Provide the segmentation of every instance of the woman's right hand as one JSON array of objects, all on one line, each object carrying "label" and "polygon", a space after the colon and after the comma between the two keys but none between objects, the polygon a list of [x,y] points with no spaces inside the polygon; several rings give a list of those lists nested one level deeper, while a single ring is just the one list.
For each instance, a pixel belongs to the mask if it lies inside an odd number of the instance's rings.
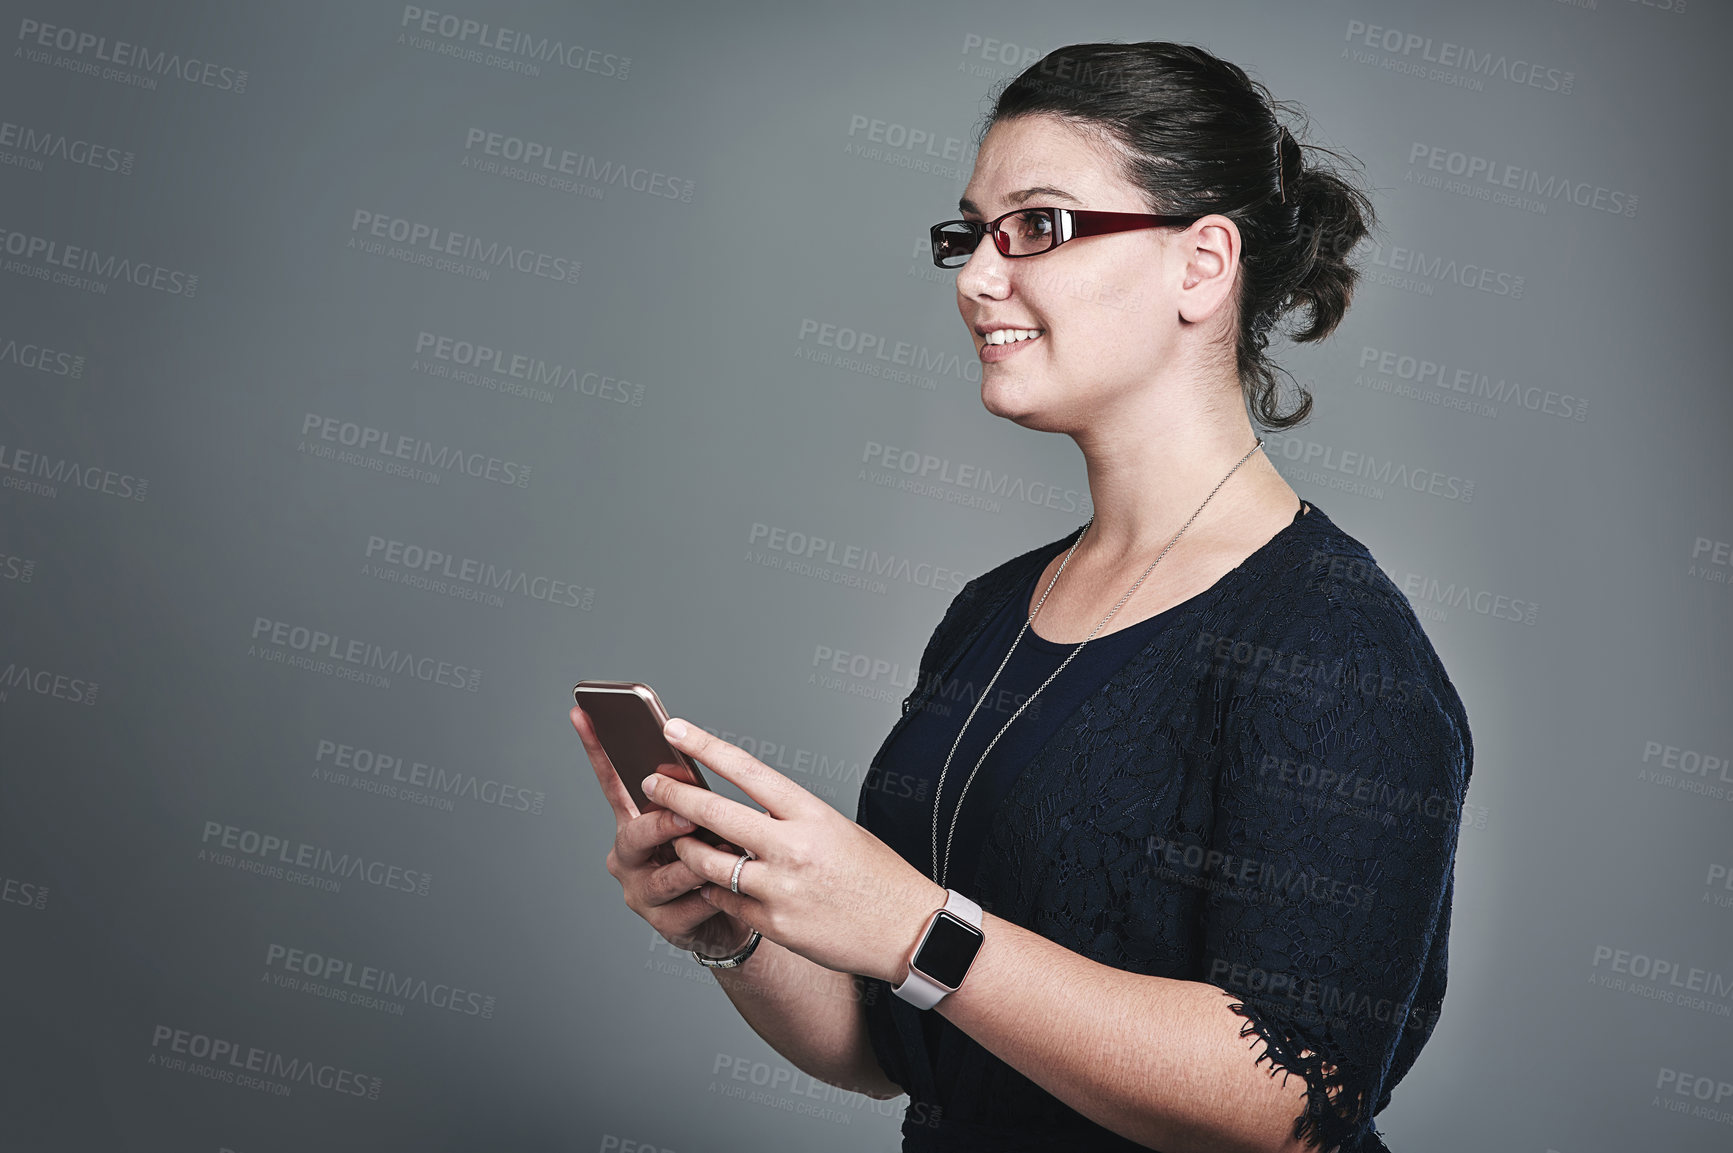
[{"label": "woman's right hand", "polygon": [[732,956],[745,946],[752,929],[708,902],[696,890],[705,882],[678,857],[671,844],[678,836],[691,835],[694,829],[671,810],[659,808],[640,813],[595,734],[593,726],[581,707],[574,706],[569,713],[604,793],[616,816],[616,838],[607,858],[607,871],[620,882],[625,903],[675,947],[715,958]]}]

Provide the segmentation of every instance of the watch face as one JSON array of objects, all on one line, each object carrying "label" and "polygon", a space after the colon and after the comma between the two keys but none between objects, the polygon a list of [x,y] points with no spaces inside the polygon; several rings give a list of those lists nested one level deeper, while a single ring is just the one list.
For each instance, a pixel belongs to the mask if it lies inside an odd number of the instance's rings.
[{"label": "watch face", "polygon": [[972,926],[947,911],[941,910],[935,918],[925,939],[914,960],[914,967],[932,980],[950,989],[960,986],[985,936]]}]

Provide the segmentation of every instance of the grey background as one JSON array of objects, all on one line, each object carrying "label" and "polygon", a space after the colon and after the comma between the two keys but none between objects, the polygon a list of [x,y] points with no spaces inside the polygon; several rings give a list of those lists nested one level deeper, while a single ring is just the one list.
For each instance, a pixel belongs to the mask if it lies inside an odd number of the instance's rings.
[{"label": "grey background", "polygon": [[[442,10],[595,49],[593,71],[545,64],[535,77],[398,42],[404,9],[391,3],[5,4],[0,122],[133,156],[125,173],[11,146],[0,168],[0,230],[198,275],[192,296],[105,279],[106,291],[41,281],[42,258],[0,252],[0,860],[0,1146],[10,1150],[666,1150],[895,1149],[902,1105],[813,1089],[741,1022],[711,977],[626,909],[603,864],[614,826],[564,714],[578,678],[640,678],[707,728],[847,765],[841,776],[790,773],[852,817],[862,771],[908,690],[867,678],[816,679],[832,650],[913,667],[951,592],[901,579],[857,589],[752,562],[754,524],[804,532],[972,575],[1082,523],[1087,492],[1075,446],[985,414],[950,282],[921,252],[926,226],[953,213],[990,89],[1022,64],[984,60],[971,32],[1040,52],[1087,39],[1199,42],[1306,107],[1318,141],[1362,159],[1384,222],[1347,322],[1324,347],[1274,349],[1316,396],[1315,418],[1271,444],[1273,461],[1408,589],[1469,710],[1477,756],[1459,853],[1449,995],[1439,1028],[1378,1124],[1398,1150],[1724,1150],[1730,1113],[1693,1116],[1677,1077],[1733,1094],[1733,837],[1727,373],[1717,323],[1726,313],[1725,9],[1704,3],[913,4],[589,5],[472,0]],[[484,282],[349,248],[360,209],[581,261],[574,284],[498,269]],[[349,880],[329,893],[199,859],[209,821],[431,873],[425,897]],[[309,412],[531,466],[527,488],[452,474],[430,485],[301,451]],[[286,1097],[151,1064],[163,1026],[379,1077],[376,1101],[297,1084]],[[493,998],[487,1017],[406,1001],[401,1016],[270,984],[270,946],[306,949]],[[260,658],[260,617],[480,670],[474,692],[398,675],[379,688]],[[448,811],[320,780],[319,741],[381,751],[542,796],[535,813],[451,795]],[[414,366],[421,331],[485,344],[628,384],[626,404],[563,387],[546,403],[428,374]],[[465,168],[470,128],[536,141],[690,186],[689,202],[592,180],[600,198]],[[367,571],[374,536],[590,589],[587,609],[506,591],[491,605]],[[1067,491],[1058,509],[1008,498],[981,509],[863,480],[868,442],[895,445]],[[29,20],[245,70],[245,91],[158,76],[154,90],[74,70],[92,51],[27,53]],[[1636,199],[1628,214],[1538,196],[1544,212],[1424,184],[1429,146]],[[1385,349],[1569,397],[1564,416],[1505,402],[1463,412],[1425,381],[1403,394],[1374,362]],[[810,359],[824,346],[802,326],[835,325],[959,358],[922,388]],[[1308,450],[1362,453],[1473,482],[1472,500],[1360,489],[1296,459]],[[860,155],[854,116],[915,128],[964,147],[953,174]],[[16,452],[149,481],[141,501],[63,483],[38,493]],[[1618,974],[1613,950],[1709,973],[1697,1008],[1648,996],[1669,984]],[[1425,61],[1445,42],[1543,69],[1541,85]],[[1525,622],[1449,601],[1444,588],[1527,603]],[[1432,49],[1394,50],[1363,24],[1431,38]],[[1463,264],[1492,269],[1491,292],[1468,286]]]}]

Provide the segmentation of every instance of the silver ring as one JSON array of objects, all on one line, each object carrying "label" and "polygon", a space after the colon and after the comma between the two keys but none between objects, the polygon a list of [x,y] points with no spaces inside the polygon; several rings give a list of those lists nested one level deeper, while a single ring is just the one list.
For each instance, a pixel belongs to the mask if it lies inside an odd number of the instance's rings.
[{"label": "silver ring", "polygon": [[730,888],[733,893],[739,894],[738,884],[741,871],[747,860],[753,859],[750,850],[745,850],[734,865],[730,883]]}]

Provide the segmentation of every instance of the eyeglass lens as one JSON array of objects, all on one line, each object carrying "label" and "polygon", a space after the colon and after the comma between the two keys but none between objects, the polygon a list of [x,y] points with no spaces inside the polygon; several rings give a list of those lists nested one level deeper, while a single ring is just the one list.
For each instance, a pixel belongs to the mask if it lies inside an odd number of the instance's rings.
[{"label": "eyeglass lens", "polygon": [[[1049,211],[1042,209],[1028,209],[1011,214],[999,221],[995,239],[1002,254],[1013,257],[1030,256],[1053,248],[1056,235],[1055,221]],[[964,222],[952,222],[938,227],[935,237],[935,255],[944,267],[957,267],[967,262],[978,243],[976,229],[985,226],[978,223],[974,229]]]}]

